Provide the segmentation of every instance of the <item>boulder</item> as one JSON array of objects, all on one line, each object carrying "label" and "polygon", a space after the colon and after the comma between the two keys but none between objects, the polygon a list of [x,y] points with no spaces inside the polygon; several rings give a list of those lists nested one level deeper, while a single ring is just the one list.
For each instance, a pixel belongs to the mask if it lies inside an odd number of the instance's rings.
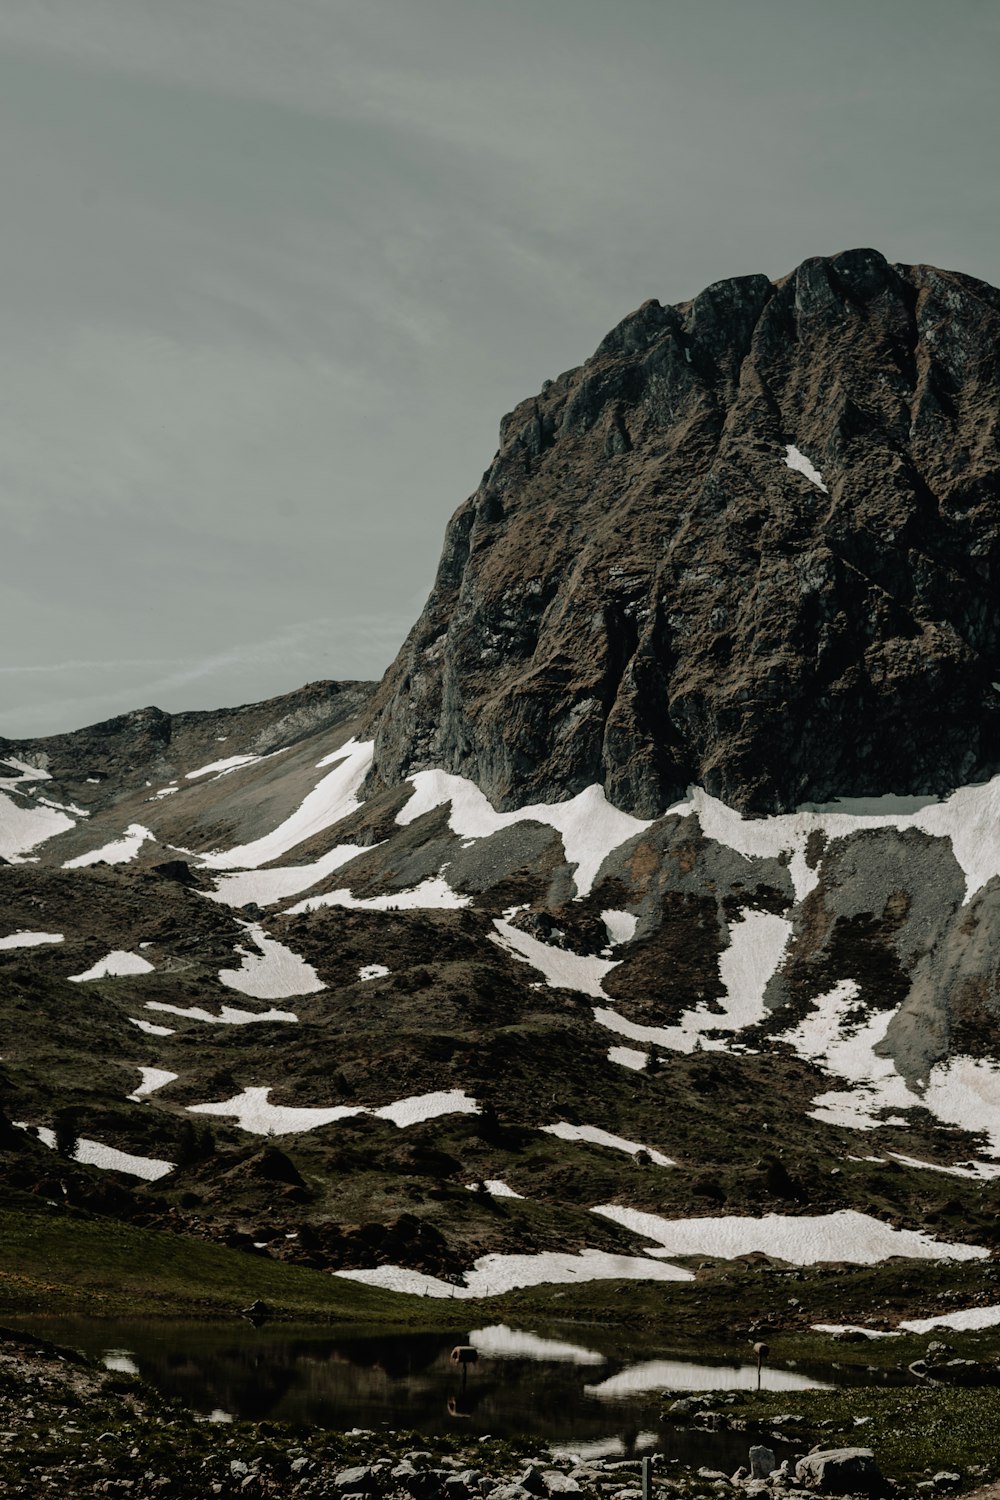
[{"label": "boulder", "polygon": [[777,1468],[777,1461],[773,1449],[760,1445],[753,1445],[749,1451],[749,1459],[751,1479],[765,1479]]},{"label": "boulder", "polygon": [[835,1495],[878,1495],[886,1488],[884,1477],[878,1467],[872,1449],[858,1446],[814,1451],[798,1461],[796,1468],[796,1476],[798,1480],[824,1494]]}]

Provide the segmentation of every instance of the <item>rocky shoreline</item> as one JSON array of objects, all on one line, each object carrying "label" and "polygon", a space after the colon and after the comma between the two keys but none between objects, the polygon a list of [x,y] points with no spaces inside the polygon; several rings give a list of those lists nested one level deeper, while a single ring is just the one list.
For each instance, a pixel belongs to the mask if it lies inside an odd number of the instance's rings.
[{"label": "rocky shoreline", "polygon": [[[206,1497],[331,1497],[358,1500],[547,1500],[570,1495],[586,1500],[639,1500],[726,1495],[796,1500],[818,1495],[913,1496],[951,1493],[995,1477],[995,1464],[967,1463],[961,1473],[944,1465],[909,1479],[883,1475],[873,1449],[849,1442],[852,1427],[861,1426],[869,1437],[871,1417],[814,1420],[796,1413],[772,1414],[756,1410],[753,1398],[728,1394],[680,1399],[668,1405],[663,1418],[678,1428],[692,1423],[746,1434],[747,1462],[731,1474],[705,1466],[695,1467],[659,1451],[644,1458],[589,1457],[528,1442],[476,1435],[426,1437],[415,1432],[292,1426],[271,1422],[235,1422],[224,1412],[199,1417],[131,1375],[103,1368],[74,1351],[8,1330],[0,1330],[0,1495],[161,1497],[165,1500],[202,1500]],[[981,1413],[995,1431],[997,1411],[992,1405]]]}]

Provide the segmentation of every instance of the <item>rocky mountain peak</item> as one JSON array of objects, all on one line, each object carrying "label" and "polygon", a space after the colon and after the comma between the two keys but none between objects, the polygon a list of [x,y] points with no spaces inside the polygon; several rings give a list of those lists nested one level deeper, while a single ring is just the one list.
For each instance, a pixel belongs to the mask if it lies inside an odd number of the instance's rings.
[{"label": "rocky mountain peak", "polygon": [[388,785],[432,764],[471,777],[500,808],[565,798],[596,782],[618,806],[643,816],[659,814],[693,782],[742,810],[767,813],[844,796],[939,793],[1000,768],[997,511],[1000,293],[974,278],[925,266],[891,265],[874,250],[860,249],[806,261],[776,283],[759,274],[719,282],[677,307],[648,301],[610,332],[587,363],[556,378],[502,419],[499,449],[476,492],[452,517],[433,593],[374,700],[375,776]]}]

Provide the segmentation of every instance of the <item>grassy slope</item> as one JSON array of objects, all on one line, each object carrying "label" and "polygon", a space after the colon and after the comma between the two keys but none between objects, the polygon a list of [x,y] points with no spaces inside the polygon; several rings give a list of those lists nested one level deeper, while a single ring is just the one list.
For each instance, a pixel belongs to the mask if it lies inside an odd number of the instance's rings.
[{"label": "grassy slope", "polygon": [[0,1209],[0,1313],[39,1311],[116,1315],[143,1314],[226,1316],[258,1298],[284,1313],[349,1321],[406,1323],[417,1319],[426,1323],[431,1304],[423,1299],[401,1298],[304,1268],[294,1268],[198,1240],[151,1231],[119,1222],[31,1205]]}]

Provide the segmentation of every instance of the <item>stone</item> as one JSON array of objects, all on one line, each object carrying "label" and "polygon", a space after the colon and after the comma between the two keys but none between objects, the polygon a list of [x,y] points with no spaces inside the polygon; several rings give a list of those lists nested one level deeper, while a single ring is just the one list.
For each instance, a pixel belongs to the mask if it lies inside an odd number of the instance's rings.
[{"label": "stone", "polygon": [[885,1481],[877,1465],[871,1448],[846,1447],[836,1449],[822,1449],[807,1455],[798,1461],[796,1468],[796,1478],[824,1494],[837,1495],[877,1495],[885,1489]]},{"label": "stone", "polygon": [[582,1492],[582,1487],[578,1480],[557,1470],[545,1470],[542,1475],[548,1495],[559,1495],[578,1494]]},{"label": "stone", "polygon": [[529,1465],[520,1477],[519,1481],[523,1488],[533,1495],[538,1496],[545,1495],[547,1491],[545,1482],[541,1472],[535,1465]]},{"label": "stone", "polygon": [[373,1494],[379,1489],[378,1478],[370,1466],[356,1466],[344,1470],[337,1473],[334,1479],[334,1485],[341,1494]]},{"label": "stone", "polygon": [[953,1471],[940,1471],[932,1476],[932,1483],[935,1489],[940,1490],[949,1490],[958,1486],[961,1484],[961,1475]]},{"label": "stone", "polygon": [[705,1410],[710,1405],[706,1398],[695,1396],[677,1398],[666,1408],[671,1416],[680,1420],[688,1420]]},{"label": "stone", "polygon": [[755,1479],[766,1479],[777,1467],[776,1455],[772,1449],[762,1445],[753,1445],[749,1451],[750,1476]]}]

